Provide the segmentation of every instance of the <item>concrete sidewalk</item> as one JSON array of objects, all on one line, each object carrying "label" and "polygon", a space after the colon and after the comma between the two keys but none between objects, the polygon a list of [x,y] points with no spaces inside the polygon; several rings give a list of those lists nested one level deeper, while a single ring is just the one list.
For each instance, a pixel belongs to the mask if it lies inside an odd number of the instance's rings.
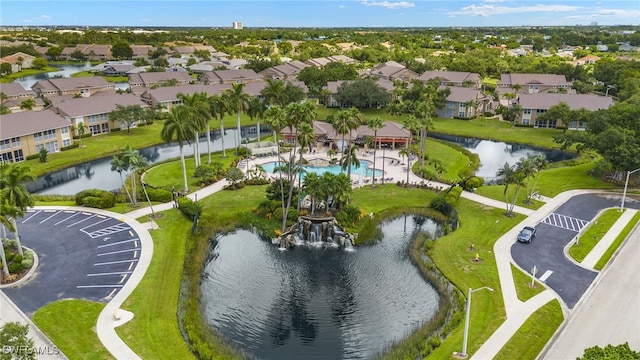
[{"label": "concrete sidewalk", "polygon": [[625,209],[625,211],[603,237],[583,260],[580,264],[585,267],[593,268],[622,231],[636,214],[638,210],[632,209]]}]

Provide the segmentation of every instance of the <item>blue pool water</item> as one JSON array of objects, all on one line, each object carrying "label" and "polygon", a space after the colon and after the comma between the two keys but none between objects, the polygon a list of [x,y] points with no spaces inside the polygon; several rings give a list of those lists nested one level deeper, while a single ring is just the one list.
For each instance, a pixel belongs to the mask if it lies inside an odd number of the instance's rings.
[{"label": "blue pool water", "polygon": [[[312,172],[321,175],[326,172],[329,172],[335,174],[340,174],[341,170],[341,166],[336,164],[337,165],[317,166],[311,166],[307,165],[303,166],[305,173],[309,173]],[[367,177],[372,177],[372,162],[368,161],[360,160],[360,166],[356,168],[353,164],[351,167],[351,175],[361,175]],[[276,166],[277,162],[270,162],[262,165],[263,169],[268,173],[273,173]],[[376,169],[375,172],[375,177],[382,177],[383,175],[382,170]],[[342,171],[347,175],[347,170]]]}]

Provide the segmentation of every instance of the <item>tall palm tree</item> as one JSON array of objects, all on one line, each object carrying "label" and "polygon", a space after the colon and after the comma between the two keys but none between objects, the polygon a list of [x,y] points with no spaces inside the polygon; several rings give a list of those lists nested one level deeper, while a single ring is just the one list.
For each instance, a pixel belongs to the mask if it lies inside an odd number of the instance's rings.
[{"label": "tall palm tree", "polygon": [[526,184],[526,197],[525,202],[529,203],[530,201],[529,183],[530,183],[529,179],[536,174],[536,165],[534,161],[534,157],[530,154],[526,154],[528,156],[520,158],[516,165],[516,171],[521,172],[525,178]]},{"label": "tall palm tree", "polygon": [[134,206],[138,205],[137,204],[137,182],[139,175],[139,171],[147,165],[147,161],[145,157],[140,154],[138,150],[132,150],[127,156],[128,163],[132,174],[132,196],[134,200]]},{"label": "tall palm tree", "polygon": [[262,89],[261,93],[268,105],[275,105],[283,107],[287,104],[286,87],[284,82],[280,80],[272,79],[267,79],[267,85]]},{"label": "tall palm tree", "polygon": [[407,158],[407,178],[406,182],[408,186],[409,182],[410,168],[411,164],[409,159],[411,151],[409,147],[404,147],[399,151],[399,155],[404,159],[405,155]]},{"label": "tall palm tree", "polygon": [[426,139],[428,135],[428,131],[430,127],[432,127],[433,123],[431,119],[431,115],[434,107],[433,102],[429,101],[419,101],[415,103],[415,107],[414,114],[416,118],[418,123],[416,125],[419,130],[420,150],[420,166],[424,166],[424,161],[426,153],[425,146],[426,148]]},{"label": "tall palm tree", "polygon": [[165,122],[162,130],[161,131],[161,137],[165,142],[169,143],[175,140],[179,143],[180,158],[182,166],[184,187],[184,192],[187,193],[188,189],[186,170],[183,148],[184,142],[189,143],[194,140],[193,137],[195,128],[193,122],[188,117],[188,109],[184,107],[172,107],[168,118]]},{"label": "tall palm tree", "polygon": [[[348,134],[351,136],[351,131],[357,128],[362,122],[362,115],[360,111],[355,107],[351,107],[351,108],[338,111],[334,116],[334,120],[332,124],[334,128],[338,134],[342,135],[342,149],[340,149],[342,152],[341,163],[343,162],[345,154],[345,135]],[[351,137],[349,143],[351,144]]]},{"label": "tall palm tree", "polygon": [[505,186],[504,188],[503,195],[505,199],[507,214],[509,213],[509,208],[508,189],[510,185],[514,183],[515,171],[515,167],[506,162],[502,167],[498,169],[496,175],[498,178],[499,183]]},{"label": "tall palm tree", "polygon": [[9,275],[9,272],[4,250],[3,239],[7,238],[6,233],[7,229],[11,232],[16,231],[11,220],[12,215],[19,211],[15,206],[10,204],[6,195],[4,191],[0,191],[0,226],[2,229],[2,234],[0,238],[0,258],[2,262],[2,272],[5,277]]},{"label": "tall palm tree", "polygon": [[79,143],[79,147],[81,148],[83,147],[82,143],[82,139],[86,132],[87,128],[87,126],[82,122],[78,122],[77,125],[71,125],[71,131],[75,133],[78,137]]},{"label": "tall palm tree", "polygon": [[236,114],[237,137],[236,135],[236,156],[238,155],[239,147],[241,143],[240,113],[247,110],[250,98],[250,95],[243,92],[244,84],[242,83],[233,83],[231,89],[225,90],[222,96],[225,100],[227,107],[227,111],[231,112]]},{"label": "tall palm tree", "polygon": [[378,146],[377,147],[375,143],[377,140],[377,133],[379,129],[383,127],[383,122],[379,116],[376,116],[368,121],[368,124],[367,124],[370,129],[374,131],[374,137],[373,170],[373,187],[375,187],[375,183],[376,179],[375,175],[376,163],[376,154]]},{"label": "tall palm tree", "polygon": [[[276,144],[277,152],[277,164],[281,165],[280,144],[278,140],[278,135],[285,126],[286,122],[286,113],[284,109],[278,106],[270,106],[265,113],[267,123],[271,126],[273,133],[274,140]],[[280,187],[281,201],[282,211],[284,215],[285,213],[286,206],[285,201],[285,197],[284,182],[282,178],[282,172],[280,172],[280,182],[279,180]],[[283,221],[281,231],[285,232],[286,224],[286,218],[283,218]]]},{"label": "tall palm tree", "polygon": [[118,154],[113,157],[111,163],[111,171],[117,171],[119,174],[121,180],[122,186],[126,192],[127,196],[133,206],[134,202],[133,199],[125,183],[122,173],[128,171],[130,165],[125,160],[122,154]]},{"label": "tall palm tree", "polygon": [[352,165],[359,169],[360,162],[357,156],[358,145],[352,145],[344,155],[341,165],[341,169],[344,171],[346,168],[348,178],[351,179],[351,173]]},{"label": "tall palm tree", "polygon": [[313,172],[310,172],[305,175],[304,182],[304,188],[306,193],[311,196],[311,214],[315,214],[316,203],[317,199],[321,196],[323,190],[322,189],[323,184],[321,176]]},{"label": "tall palm tree", "polygon": [[257,133],[258,139],[257,137],[258,148],[261,146],[260,141],[260,136],[261,130],[260,125],[261,121],[264,117],[267,109],[267,104],[263,101],[257,97],[252,97],[250,101],[248,106],[247,113],[252,120],[257,118]]},{"label": "tall palm tree", "polygon": [[535,190],[539,176],[542,170],[546,168],[548,166],[548,162],[545,155],[543,154],[539,154],[534,156],[532,161],[534,162],[535,170],[535,176],[534,183],[531,189],[532,194]]},{"label": "tall palm tree", "polygon": [[[208,131],[208,122],[210,115],[209,106],[206,93],[199,93],[197,92],[190,95],[182,93],[177,94],[178,99],[182,102],[184,106],[188,108],[190,113],[189,119],[194,122],[194,161],[196,169],[200,165],[199,138],[199,131]],[[208,142],[208,152],[210,155],[210,146]]]},{"label": "tall palm tree", "polygon": [[[221,144],[222,148],[222,157],[226,159],[226,150],[224,144],[224,137],[225,133],[224,128],[224,123],[223,119],[227,111],[227,107],[223,98],[217,95],[213,95],[208,98],[209,107],[209,111],[212,117],[216,117],[219,119],[220,123]],[[211,162],[211,158],[209,153],[209,163]]]},{"label": "tall palm tree", "polygon": [[4,192],[4,196],[10,205],[15,207],[15,211],[9,213],[15,234],[15,240],[17,244],[19,254],[23,255],[22,247],[20,241],[16,218],[23,216],[28,207],[32,207],[34,203],[30,193],[26,188],[25,183],[37,179],[31,172],[29,167],[14,164],[2,163],[0,171],[0,191]]}]

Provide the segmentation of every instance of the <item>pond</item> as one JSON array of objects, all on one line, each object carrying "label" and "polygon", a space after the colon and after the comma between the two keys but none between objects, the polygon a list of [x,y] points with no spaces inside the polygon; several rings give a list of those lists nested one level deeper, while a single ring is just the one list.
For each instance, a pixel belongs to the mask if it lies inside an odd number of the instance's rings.
[{"label": "pond", "polygon": [[475,175],[485,178],[489,182],[495,180],[497,171],[506,163],[513,165],[528,154],[535,155],[541,154],[545,156],[548,162],[555,162],[574,158],[576,155],[571,153],[562,151],[542,148],[525,145],[508,143],[496,141],[479,139],[470,137],[436,134],[431,133],[429,136],[437,139],[449,141],[466,149],[473,153],[478,154],[481,164]]},{"label": "pond", "polygon": [[[93,68],[92,64],[88,62],[83,64],[68,64],[58,65],[54,64],[50,65],[60,69],[58,71],[42,73],[21,77],[15,80],[14,83],[19,83],[26,89],[30,89],[38,81],[50,78],[59,77],[69,77],[73,74]],[[126,90],[130,87],[128,82],[123,82],[121,83],[114,83],[115,87],[115,90]]]},{"label": "pond", "polygon": [[[32,193],[51,195],[73,195],[80,191],[92,188],[114,191],[121,188],[121,180],[119,174],[111,169],[110,163],[113,157],[108,157],[74,166],[38,177],[36,181],[27,184],[27,189]],[[140,150],[141,154],[147,159],[150,164],[167,160],[179,158],[179,147],[177,143],[172,143],[154,146]],[[228,153],[235,150],[235,135],[238,131],[234,129],[225,129],[224,143]],[[211,152],[222,150],[219,131],[212,131],[211,140]],[[255,127],[246,127],[241,130],[243,140],[256,137]],[[201,134],[199,145],[201,155],[206,155],[207,149],[206,138]],[[193,155],[193,146],[185,145],[183,149],[186,156]],[[263,132],[268,133],[268,129]]]},{"label": "pond", "polygon": [[376,245],[355,247],[355,251],[349,252],[330,247],[299,246],[285,251],[255,233],[245,230],[218,236],[211,241],[211,254],[203,269],[201,288],[201,303],[206,322],[234,346],[260,359],[372,359],[392,343],[399,341],[433,316],[439,308],[439,296],[436,290],[426,282],[409,258],[409,243],[418,229],[429,232],[434,239],[443,233],[441,227],[425,216],[405,215],[381,224],[382,238]]}]

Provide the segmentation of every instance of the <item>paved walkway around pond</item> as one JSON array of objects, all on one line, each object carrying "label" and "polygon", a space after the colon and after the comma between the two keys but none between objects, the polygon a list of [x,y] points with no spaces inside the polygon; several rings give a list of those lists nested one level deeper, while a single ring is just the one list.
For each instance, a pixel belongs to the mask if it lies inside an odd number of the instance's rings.
[{"label": "paved walkway around pond", "polygon": [[[586,190],[575,190],[562,193],[551,199],[545,197],[546,203],[538,211],[516,206],[513,211],[529,216],[495,242],[494,249],[507,319],[473,356],[474,359],[489,359],[494,357],[531,314],[548,302],[555,298],[560,298],[551,290],[547,289],[525,302],[517,298],[511,267],[510,247],[520,227],[526,225],[534,225],[573,196],[580,194],[597,192]],[[105,307],[97,322],[97,332],[104,346],[116,359],[139,359],[139,356],[120,339],[115,331],[116,327],[135,316],[120,309],[120,305],[135,288],[144,275],[147,264],[136,281],[129,280],[114,299]],[[407,181],[407,166],[402,164],[402,160],[397,150],[386,150],[385,178],[393,179],[386,182]],[[201,199],[222,190],[227,183],[223,180],[187,195],[192,200]],[[501,209],[505,203],[465,191],[461,197]],[[142,217],[150,215],[152,210],[149,206],[122,215],[131,223]],[[245,171],[255,165],[277,160],[275,156],[252,159],[242,164]],[[628,222],[631,215],[615,223],[610,232],[614,238]],[[145,229],[154,229],[158,226],[152,220],[138,225],[136,231],[148,233]],[[153,206],[153,212],[160,212],[173,208],[173,202]],[[593,258],[599,258],[608,246],[602,246],[593,249]],[[409,172],[409,183],[419,184],[425,180]],[[307,159],[328,157],[325,152],[306,154]],[[152,241],[151,247],[143,250],[142,256],[152,258]],[[445,188],[450,185],[434,182],[428,182],[431,187]],[[362,157],[366,160],[373,160],[373,154]],[[114,314],[123,316],[121,320],[114,320]],[[358,177],[356,186],[367,185],[360,183]],[[396,160],[391,164],[391,159],[400,160],[396,165]],[[381,168],[378,157],[376,165]]]}]

